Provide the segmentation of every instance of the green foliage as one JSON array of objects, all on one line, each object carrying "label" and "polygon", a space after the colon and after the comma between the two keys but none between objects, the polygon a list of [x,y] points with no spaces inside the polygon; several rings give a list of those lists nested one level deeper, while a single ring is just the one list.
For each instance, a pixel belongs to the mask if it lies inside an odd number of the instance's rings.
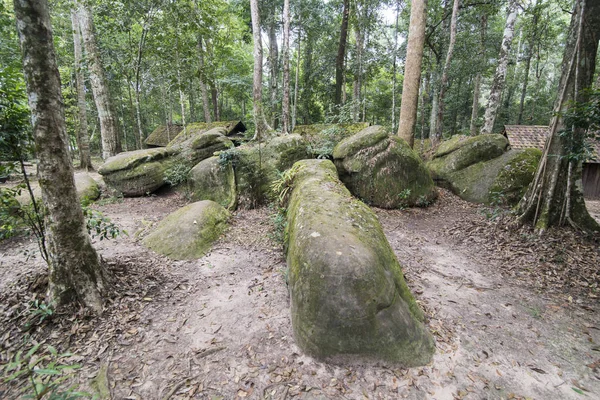
[{"label": "green foliage", "polygon": [[73,378],[77,369],[82,367],[78,364],[71,364],[69,360],[73,355],[69,353],[60,353],[53,347],[49,345],[41,350],[41,343],[37,343],[26,352],[20,351],[6,364],[0,367],[2,374],[2,380],[4,384],[19,387],[21,398],[27,399],[68,400],[84,398],[93,398],[90,394],[76,391],[76,387],[67,385],[68,381]]},{"label": "green foliage", "polygon": [[588,100],[580,102],[574,102],[569,105],[568,109],[563,115],[565,128],[559,134],[568,143],[570,150],[566,156],[569,160],[577,162],[585,162],[600,156],[594,153],[595,149],[593,145],[594,141],[600,140],[600,103],[600,90],[590,90],[585,91],[584,97]]},{"label": "green foliage", "polygon": [[35,326],[40,325],[46,320],[50,320],[54,315],[54,307],[52,304],[48,304],[42,300],[36,299],[31,301],[28,308],[25,313],[27,314],[27,321],[23,329],[28,330]]},{"label": "green foliage", "polygon": [[403,210],[404,209],[409,206],[405,203],[403,202],[406,201],[410,198],[411,192],[411,190],[407,188],[398,193],[398,196],[401,201],[399,209]]},{"label": "green foliage", "polygon": [[317,138],[317,141],[313,145],[312,153],[316,155],[318,159],[328,158],[332,157],[334,147],[343,139],[344,131],[341,127],[337,126],[333,126],[320,132]]},{"label": "green foliage", "polygon": [[103,215],[100,211],[85,207],[83,211],[86,218],[86,226],[88,232],[92,238],[98,237],[102,240],[107,239],[114,239],[123,234],[127,235],[126,231],[122,230],[108,218]]},{"label": "green foliage", "polygon": [[187,182],[189,172],[191,169],[187,164],[183,163],[177,163],[166,170],[164,174],[164,181],[171,186],[176,186]]},{"label": "green foliage", "polygon": [[237,165],[239,160],[240,154],[239,150],[235,148],[232,148],[227,150],[219,152],[219,158],[218,162],[219,166],[223,169],[230,164],[235,168]]},{"label": "green foliage", "polygon": [[270,236],[274,241],[282,245],[285,245],[287,240],[287,212],[286,208],[282,207],[274,207],[271,216],[271,221],[274,228],[273,232]]},{"label": "green foliage", "polygon": [[272,192],[277,200],[279,207],[286,207],[290,196],[293,189],[294,180],[297,174],[303,170],[303,166],[299,165],[294,165],[287,170],[283,172],[278,171],[278,179],[272,182],[271,188]]}]

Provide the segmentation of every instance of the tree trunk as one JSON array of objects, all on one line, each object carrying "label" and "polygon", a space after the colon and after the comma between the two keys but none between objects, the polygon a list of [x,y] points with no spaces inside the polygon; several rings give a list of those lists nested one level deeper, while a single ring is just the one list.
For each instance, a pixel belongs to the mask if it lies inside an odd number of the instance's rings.
[{"label": "tree trunk", "polygon": [[203,41],[202,36],[198,35],[198,42],[197,49],[198,47],[199,67],[199,77],[201,93],[203,107],[204,121],[207,123],[212,123],[212,118],[210,112],[210,106],[209,102],[208,91],[206,83],[206,76],[204,56]]},{"label": "tree trunk", "polygon": [[356,12],[357,21],[355,30],[356,50],[356,68],[354,76],[353,89],[353,106],[352,104],[353,112],[353,122],[358,122],[360,115],[361,94],[362,82],[362,58],[364,43],[364,33],[361,27],[360,17],[360,13],[357,7]]},{"label": "tree trunk", "polygon": [[442,75],[439,96],[438,103],[439,105],[437,114],[436,131],[432,138],[432,145],[434,145],[440,141],[442,137],[444,125],[443,122],[445,107],[444,99],[448,83],[448,72],[452,58],[456,39],[457,22],[459,3],[460,5],[460,0],[454,0],[451,20],[450,29],[450,35],[447,53]]},{"label": "tree trunk", "polygon": [[284,26],[283,35],[283,88],[282,111],[282,134],[290,134],[290,55],[289,51],[290,43],[290,7],[289,0],[284,0],[283,19]]},{"label": "tree trunk", "polygon": [[269,61],[270,77],[269,81],[270,95],[270,105],[269,109],[271,114],[271,125],[273,129],[278,129],[278,120],[277,115],[278,111],[277,106],[278,76],[279,72],[279,64],[278,60],[279,54],[277,40],[275,18],[269,25]]},{"label": "tree trunk", "polygon": [[581,156],[584,146],[585,129],[577,126],[566,126],[564,116],[573,106],[573,102],[581,103],[587,101],[588,95],[585,90],[592,86],[593,77],[600,33],[600,0],[577,0],[575,4],[563,57],[561,76],[558,95],[554,108],[554,116],[551,121],[549,134],[535,178],[519,205],[521,220],[532,222],[538,232],[542,233],[551,226],[567,224],[586,231],[600,231],[600,226],[589,214],[585,205],[582,189],[582,173]]},{"label": "tree trunk", "polygon": [[93,170],[89,146],[89,141],[87,123],[85,89],[82,61],[82,50],[79,24],[76,11],[72,8],[71,12],[74,46],[74,55],[76,82],[77,101],[78,109],[78,126],[77,139],[80,163],[80,168],[88,170]]},{"label": "tree trunk", "polygon": [[535,44],[537,40],[537,27],[539,19],[539,11],[537,7],[537,0],[534,5],[534,12],[532,20],[532,33],[529,42],[527,51],[526,62],[523,81],[521,93],[518,118],[517,119],[517,125],[521,125],[523,120],[524,106],[527,90],[529,78],[529,74],[531,66],[531,60],[533,55],[533,51]]},{"label": "tree trunk", "polygon": [[480,133],[488,134],[492,133],[499,106],[501,102],[502,93],[504,89],[506,78],[510,50],[514,33],[514,27],[517,17],[518,8],[515,0],[511,0],[508,9],[508,14],[505,26],[499,59],[485,113],[484,124]]},{"label": "tree trunk", "polygon": [[121,148],[120,138],[118,132],[117,118],[114,111],[104,70],[101,60],[95,37],[92,13],[87,5],[83,2],[76,2],[78,6],[78,18],[84,43],[84,47],[89,61],[90,71],[90,79],[100,123],[103,159],[113,156],[122,151]]},{"label": "tree trunk", "polygon": [[399,23],[400,5],[400,1],[396,1],[396,16],[395,20],[394,41],[393,59],[392,70],[392,111],[391,115],[392,121],[392,131],[396,131],[396,107],[397,75],[397,68],[398,46],[398,35]]},{"label": "tree trunk", "polygon": [[350,0],[343,0],[343,9],[342,22],[340,32],[340,38],[336,60],[335,87],[334,105],[338,106],[342,104],[342,88],[344,77],[345,60],[347,40],[350,6]]},{"label": "tree trunk", "polygon": [[[479,102],[481,87],[482,72],[480,67],[475,78],[474,83],[473,99],[472,106],[472,110],[470,124],[470,135],[473,136],[477,135],[477,126],[479,111]],[[486,57],[486,43],[487,21],[487,15],[482,13],[481,20],[481,27],[480,36],[481,40],[480,45],[480,50],[479,54],[481,58],[485,63]]]},{"label": "tree trunk", "polygon": [[43,200],[47,210],[47,218],[48,234],[47,239],[49,254],[48,262],[50,271],[48,292],[51,302],[58,304],[77,301],[99,314],[102,312],[102,296],[105,289],[104,272],[99,258],[91,243],[77,195],[73,175],[73,168],[69,157],[68,140],[65,125],[64,108],[59,74],[54,51],[51,24],[47,2],[43,0],[14,0],[14,7],[23,58],[23,66],[32,118],[36,152],[39,159],[38,174]]},{"label": "tree trunk", "polygon": [[419,90],[421,74],[421,70],[427,13],[427,0],[413,0],[411,7],[411,12],[408,38],[407,51],[399,122],[398,135],[406,141],[412,149],[414,143],[414,130],[416,122]]},{"label": "tree trunk", "polygon": [[261,140],[267,132],[271,130],[265,119],[262,98],[262,77],[263,73],[262,69],[263,57],[263,52],[261,36],[260,17],[258,4],[258,0],[250,0],[251,10],[254,50],[253,52],[254,58],[253,91],[255,132],[254,139]]},{"label": "tree trunk", "polygon": [[298,102],[299,94],[299,76],[300,66],[301,44],[301,21],[299,21],[298,34],[298,42],[297,55],[295,76],[294,99],[293,107],[292,112],[292,118],[291,131],[292,133],[296,125],[297,119]]}]

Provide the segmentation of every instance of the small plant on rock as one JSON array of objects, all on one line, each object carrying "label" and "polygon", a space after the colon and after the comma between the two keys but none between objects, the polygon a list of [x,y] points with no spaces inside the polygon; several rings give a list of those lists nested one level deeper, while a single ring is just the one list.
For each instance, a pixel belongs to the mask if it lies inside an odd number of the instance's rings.
[{"label": "small plant on rock", "polygon": [[184,163],[177,163],[171,167],[166,170],[164,174],[164,181],[172,186],[177,186],[186,182],[187,182],[189,172],[191,168]]}]

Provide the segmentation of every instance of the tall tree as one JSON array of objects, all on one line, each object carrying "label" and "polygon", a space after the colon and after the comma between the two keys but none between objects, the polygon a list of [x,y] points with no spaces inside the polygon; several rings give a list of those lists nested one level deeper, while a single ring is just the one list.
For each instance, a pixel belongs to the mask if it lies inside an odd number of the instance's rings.
[{"label": "tall tree", "polygon": [[340,30],[340,37],[336,59],[335,78],[335,87],[334,104],[338,106],[342,104],[342,94],[343,88],[345,63],[347,42],[349,20],[350,8],[350,0],[343,0],[343,5],[342,22]]},{"label": "tall tree", "polygon": [[399,122],[398,135],[406,141],[412,149],[414,143],[414,130],[416,122],[419,91],[421,75],[421,68],[425,36],[427,0],[413,0],[411,7],[410,21],[405,68],[401,106]]},{"label": "tall tree", "polygon": [[96,40],[94,29],[93,17],[89,6],[83,1],[74,0],[77,7],[78,5],[78,18],[90,69],[90,80],[100,122],[103,160],[115,155],[121,151],[121,145],[118,131],[117,118],[113,106],[104,70]]},{"label": "tall tree", "polygon": [[89,139],[87,130],[86,100],[83,68],[82,61],[82,50],[79,23],[76,10],[72,9],[71,13],[74,47],[74,64],[76,79],[76,85],[78,112],[77,142],[80,161],[80,168],[88,170],[93,169],[90,152],[89,143]]},{"label": "tall tree", "polygon": [[102,295],[105,290],[105,281],[103,269],[99,258],[91,243],[77,195],[73,175],[73,169],[69,155],[68,138],[66,133],[63,100],[61,92],[61,84],[53,44],[52,30],[47,0],[13,0],[21,49],[23,57],[23,66],[32,116],[34,137],[37,155],[39,159],[38,171],[43,200],[47,210],[49,281],[49,296],[52,301],[60,304],[73,301],[78,301],[98,313],[102,313]]},{"label": "tall tree", "polygon": [[438,103],[436,130],[432,138],[432,143],[435,144],[441,140],[443,131],[443,120],[445,109],[445,95],[448,84],[448,73],[452,59],[456,40],[457,22],[460,0],[454,0],[450,28],[450,35],[448,48],[442,74]]},{"label": "tall tree", "polygon": [[[474,137],[477,133],[477,123],[479,112],[479,100],[481,87],[482,72],[480,68],[477,72],[474,82],[473,98],[472,103],[472,110],[470,124],[470,135]],[[481,39],[480,44],[479,55],[481,59],[485,60],[486,48],[485,44],[486,39],[487,23],[487,16],[484,12],[481,17],[481,21],[480,36]]]},{"label": "tall tree", "polygon": [[562,63],[562,70],[559,87],[559,91],[554,108],[554,116],[551,121],[549,134],[535,178],[519,205],[521,220],[532,222],[541,234],[550,226],[568,224],[584,230],[600,231],[600,225],[589,215],[584,201],[581,182],[582,174],[582,156],[586,131],[585,122],[586,118],[577,117],[575,121],[567,121],[564,116],[569,114],[576,104],[584,104],[589,98],[588,90],[592,86],[600,34],[600,0],[576,0],[574,7]]},{"label": "tall tree", "polygon": [[514,28],[517,17],[518,9],[516,0],[510,0],[507,11],[507,16],[499,58],[498,65],[494,77],[485,113],[484,124],[480,132],[486,134],[492,133],[497,114],[501,101],[502,93],[504,89],[511,46],[514,34]]},{"label": "tall tree", "polygon": [[283,82],[282,116],[282,133],[286,134],[290,133],[290,4],[289,0],[284,0],[283,19]]},{"label": "tall tree", "polygon": [[517,120],[517,125],[522,125],[525,99],[529,80],[529,74],[531,66],[531,62],[533,55],[534,47],[536,43],[538,35],[538,25],[540,14],[540,8],[537,0],[535,0],[533,7],[533,14],[530,28],[529,41],[527,48],[525,62],[525,67],[524,76],[522,84],[521,94],[519,108],[519,112]]},{"label": "tall tree", "polygon": [[204,120],[207,124],[212,122],[210,111],[210,106],[206,81],[206,68],[204,56],[203,40],[201,35],[199,33],[198,38],[198,44],[199,70],[199,76],[201,93],[203,108]]},{"label": "tall tree", "polygon": [[254,65],[253,90],[255,133],[254,138],[260,140],[262,139],[267,132],[271,130],[270,126],[266,122],[263,106],[262,97],[262,77],[263,73],[262,69],[263,59],[263,52],[261,36],[261,27],[258,0],[250,0],[251,10],[252,26],[254,46]]}]

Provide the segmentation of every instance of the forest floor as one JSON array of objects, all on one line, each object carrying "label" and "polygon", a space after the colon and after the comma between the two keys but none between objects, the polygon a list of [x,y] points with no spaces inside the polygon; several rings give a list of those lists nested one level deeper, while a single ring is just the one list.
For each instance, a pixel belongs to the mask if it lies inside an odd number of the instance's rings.
[{"label": "forest floor", "polygon": [[[82,389],[106,388],[114,399],[384,399],[580,399],[600,397],[600,241],[567,230],[551,231],[541,239],[526,228],[516,226],[504,210],[471,205],[442,190],[438,201],[427,209],[375,210],[404,270],[408,284],[425,311],[428,325],[436,340],[436,354],[429,366],[407,369],[388,364],[356,363],[335,366],[304,355],[294,342],[285,277],[286,263],[269,208],[235,212],[229,230],[204,258],[196,261],[171,261],[144,248],[139,240],[163,217],[185,204],[184,196],[169,190],[148,197],[102,200],[94,206],[129,233],[115,240],[94,241],[111,274],[115,293],[102,317],[94,319],[83,310],[65,310],[24,332],[22,328],[33,312],[32,301],[43,298],[45,269],[41,259],[29,257],[37,251],[35,242],[22,237],[0,242],[0,364],[14,358],[16,351],[40,342],[73,353],[65,362],[82,364],[75,376]],[[17,381],[0,383],[0,398],[19,398]],[[589,205],[598,216],[600,201]]]}]

